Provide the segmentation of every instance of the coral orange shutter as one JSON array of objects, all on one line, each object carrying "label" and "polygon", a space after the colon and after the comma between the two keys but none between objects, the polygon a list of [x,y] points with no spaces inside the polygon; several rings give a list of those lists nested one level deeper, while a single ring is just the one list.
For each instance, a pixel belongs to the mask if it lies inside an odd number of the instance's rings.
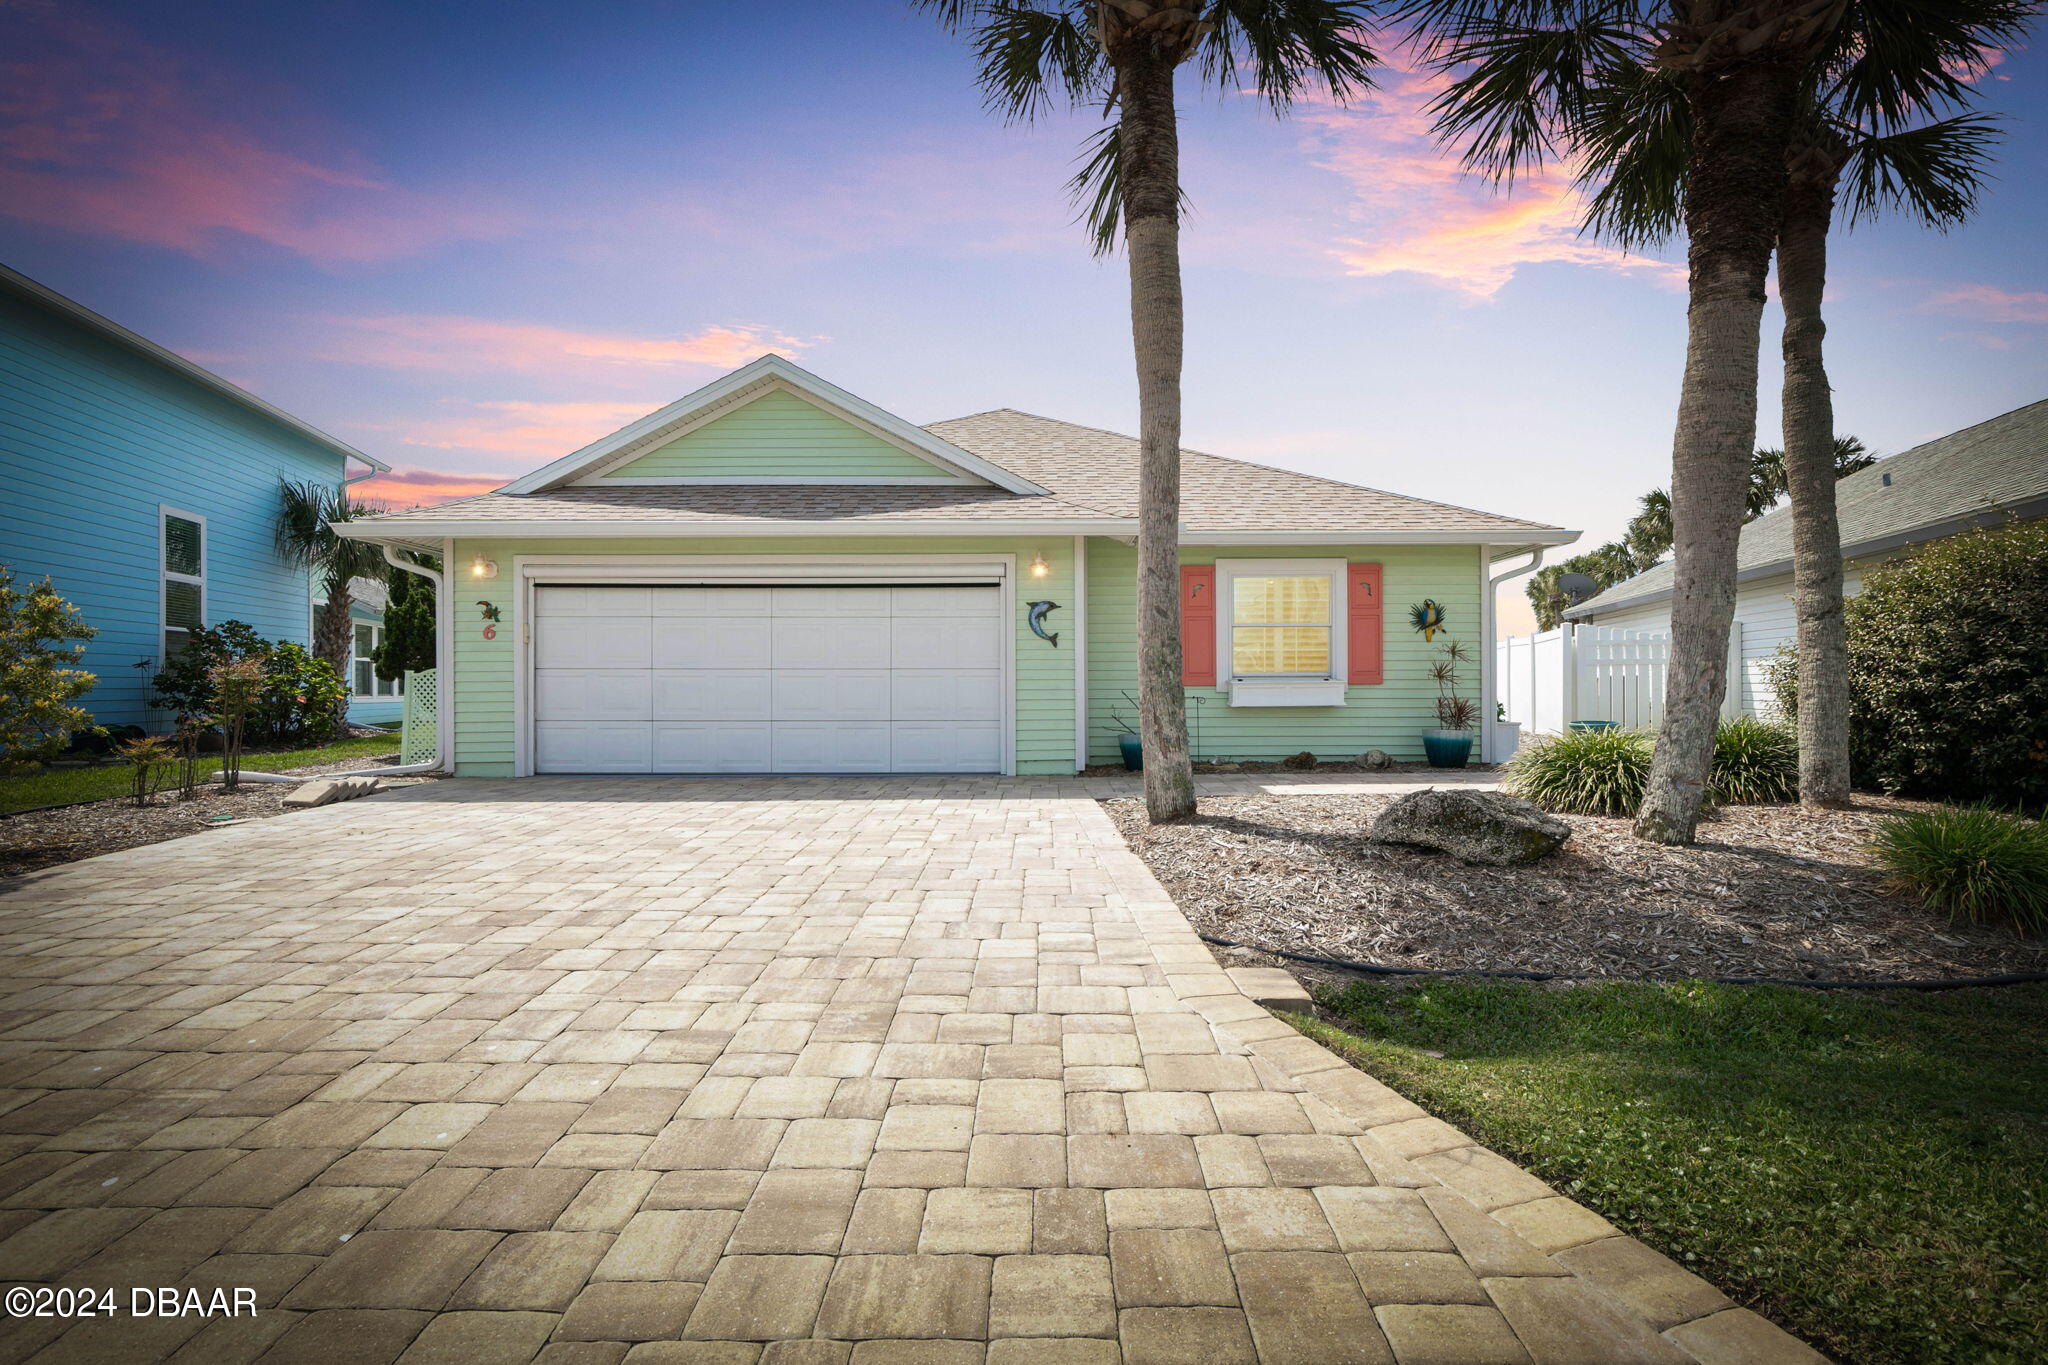
[{"label": "coral orange shutter", "polygon": [[1347,566],[1347,623],[1348,683],[1358,685],[1374,685],[1383,683],[1384,609],[1382,590],[1382,565],[1375,563],[1354,563]]},{"label": "coral orange shutter", "polygon": [[1215,572],[1214,565],[1190,565],[1181,567],[1181,623],[1183,662],[1182,683],[1188,686],[1215,686],[1217,681],[1217,630]]}]

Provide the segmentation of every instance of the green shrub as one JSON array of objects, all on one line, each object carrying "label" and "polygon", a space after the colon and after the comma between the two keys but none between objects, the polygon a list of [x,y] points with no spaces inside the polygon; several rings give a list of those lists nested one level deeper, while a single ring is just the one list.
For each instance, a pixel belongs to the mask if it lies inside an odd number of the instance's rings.
[{"label": "green shrub", "polygon": [[0,768],[45,761],[64,749],[73,735],[89,732],[95,727],[90,713],[74,703],[96,685],[96,675],[73,667],[83,657],[86,643],[97,634],[47,578],[20,591],[13,586],[12,572],[0,565]]},{"label": "green shrub", "polygon": [[1745,716],[1717,728],[1709,792],[1717,803],[1742,804],[1791,801],[1798,797],[1798,751],[1796,737],[1788,727]]},{"label": "green shrub", "polygon": [[2048,520],[1949,537],[1867,575],[1862,592],[1846,603],[1851,700],[1852,768],[1858,784],[1895,792],[2032,807],[2048,803]]},{"label": "green shrub", "polygon": [[1642,802],[1652,758],[1652,739],[1646,733],[1618,730],[1574,730],[1561,735],[1538,737],[1525,743],[1506,766],[1507,790],[1552,811],[1594,815],[1632,815]]},{"label": "green shrub", "polygon": [[1763,662],[1760,670],[1765,684],[1772,692],[1779,715],[1789,726],[1797,723],[1798,654],[1796,646],[1784,642]]},{"label": "green shrub", "polygon": [[1895,889],[1914,894],[1952,919],[1978,923],[2005,920],[2026,934],[2048,929],[2048,831],[2038,822],[1981,805],[1953,806],[1899,816],[1881,825],[1870,849]]},{"label": "green shrub", "polygon": [[246,659],[262,659],[265,671],[262,687],[244,722],[249,743],[270,746],[304,746],[333,737],[346,691],[342,679],[330,664],[311,655],[304,647],[289,641],[264,641],[247,623],[230,620],[216,627],[193,630],[187,644],[154,676],[155,705],[170,711],[181,723],[214,724],[219,703],[213,674],[221,665]]}]

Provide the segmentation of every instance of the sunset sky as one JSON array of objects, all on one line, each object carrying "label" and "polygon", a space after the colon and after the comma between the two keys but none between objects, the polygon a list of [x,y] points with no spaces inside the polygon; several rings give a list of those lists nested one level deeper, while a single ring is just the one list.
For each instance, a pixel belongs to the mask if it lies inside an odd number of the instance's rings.
[{"label": "sunset sky", "polygon": [[[1061,189],[1092,114],[1011,127],[982,111],[965,49],[903,3],[523,3],[98,4],[87,0],[0,0],[0,260],[210,368],[396,466],[369,491],[399,505],[482,491],[584,443],[771,349],[917,423],[1005,406],[1130,432],[1136,415],[1122,262],[1093,260]],[[1314,102],[1277,122],[1252,97],[1184,92],[1188,320],[1187,445],[1612,536],[1642,491],[1665,482],[1684,335],[1681,252],[1631,257],[1576,236],[1577,205],[1559,178],[1533,180],[1497,196],[1435,150],[1422,111],[1431,83],[1397,62],[1348,110]],[[1986,106],[2012,117],[1995,188],[1976,222],[1947,236],[1882,221],[1837,238],[1830,292],[1831,358],[1840,427],[1888,453],[2048,395],[2048,222],[2041,55],[2013,53],[1983,83]],[[1775,314],[1767,322],[1763,439],[1775,445]]]}]

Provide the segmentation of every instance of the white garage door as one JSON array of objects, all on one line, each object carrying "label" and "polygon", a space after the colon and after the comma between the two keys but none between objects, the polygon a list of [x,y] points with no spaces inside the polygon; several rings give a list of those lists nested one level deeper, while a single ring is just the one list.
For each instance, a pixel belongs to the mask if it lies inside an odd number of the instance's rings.
[{"label": "white garage door", "polygon": [[1002,662],[999,590],[992,586],[541,586],[534,589],[534,770],[544,773],[740,773],[1000,772],[1002,765]]}]

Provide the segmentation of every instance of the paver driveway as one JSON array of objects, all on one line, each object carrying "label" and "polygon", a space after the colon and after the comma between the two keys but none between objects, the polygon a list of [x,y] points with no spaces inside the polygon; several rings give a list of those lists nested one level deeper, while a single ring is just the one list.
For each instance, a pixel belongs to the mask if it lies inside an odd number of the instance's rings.
[{"label": "paver driveway", "polygon": [[1047,781],[551,780],[445,783],[148,847],[26,878],[0,894],[0,1280],[104,1288],[251,1288],[255,1316],[8,1320],[1,1357],[12,1359],[879,1363],[1488,1362],[1795,1358],[1796,1343],[1295,1033],[1237,991],[1093,802]]}]

